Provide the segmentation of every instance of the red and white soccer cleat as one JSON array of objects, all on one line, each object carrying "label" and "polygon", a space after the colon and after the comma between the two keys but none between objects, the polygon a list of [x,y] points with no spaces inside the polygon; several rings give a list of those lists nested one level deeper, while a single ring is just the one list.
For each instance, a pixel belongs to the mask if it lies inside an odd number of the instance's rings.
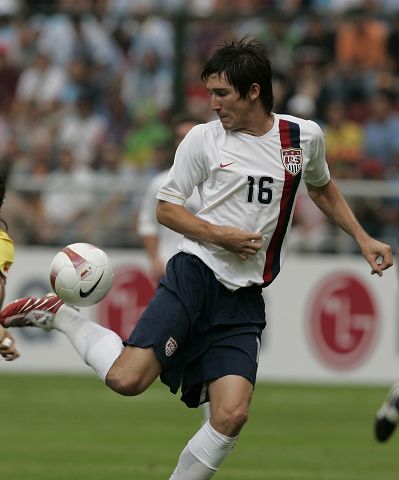
[{"label": "red and white soccer cleat", "polygon": [[6,306],[0,313],[0,325],[6,328],[11,327],[37,326],[45,330],[52,330],[52,319],[61,306],[64,304],[60,298],[54,294],[50,293],[43,297],[26,297],[15,300]]}]

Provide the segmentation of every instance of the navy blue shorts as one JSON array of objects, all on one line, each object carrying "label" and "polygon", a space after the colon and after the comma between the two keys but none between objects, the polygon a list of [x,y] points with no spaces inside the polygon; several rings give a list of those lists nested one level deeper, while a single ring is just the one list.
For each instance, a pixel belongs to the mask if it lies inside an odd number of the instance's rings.
[{"label": "navy blue shorts", "polygon": [[162,278],[154,296],[143,313],[125,345],[137,346],[143,348],[152,347],[163,367],[160,378],[175,394],[181,386],[182,394],[181,399],[190,407],[196,407],[201,403],[208,400],[206,386],[208,382],[230,374],[243,376],[254,384],[256,380],[257,365],[261,334],[266,324],[265,317],[265,307],[261,287],[255,286],[237,289],[234,293],[217,281],[213,273],[198,257],[184,253],[177,253],[168,263],[165,277]]}]

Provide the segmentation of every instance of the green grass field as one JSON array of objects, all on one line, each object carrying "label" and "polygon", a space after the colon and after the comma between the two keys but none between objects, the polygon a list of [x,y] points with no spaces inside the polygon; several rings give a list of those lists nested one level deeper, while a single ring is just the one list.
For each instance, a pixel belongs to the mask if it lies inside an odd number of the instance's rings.
[{"label": "green grass field", "polygon": [[[8,375],[3,373],[0,377],[0,433],[1,439],[0,478],[6,480],[107,480],[112,479],[167,480],[183,447],[200,424],[202,413],[198,410],[189,410],[161,384],[156,384],[138,398],[121,397],[106,389],[95,377],[78,376]],[[372,435],[374,415],[388,388],[311,386],[260,383],[257,387],[252,405],[250,421],[242,433],[240,441],[215,478],[227,480],[391,480],[399,478],[399,432],[385,445],[376,444]]]}]

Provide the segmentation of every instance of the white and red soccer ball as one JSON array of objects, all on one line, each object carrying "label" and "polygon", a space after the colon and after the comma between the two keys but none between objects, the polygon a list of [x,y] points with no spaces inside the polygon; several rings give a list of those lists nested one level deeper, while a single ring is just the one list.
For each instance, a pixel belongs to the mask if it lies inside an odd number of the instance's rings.
[{"label": "white and red soccer ball", "polygon": [[113,269],[107,254],[99,248],[93,245],[86,243],[75,243],[67,246],[56,254],[51,264],[50,271],[50,282],[53,290],[61,299],[64,303],[81,307],[94,305],[103,299],[109,291],[112,285],[113,277]]}]

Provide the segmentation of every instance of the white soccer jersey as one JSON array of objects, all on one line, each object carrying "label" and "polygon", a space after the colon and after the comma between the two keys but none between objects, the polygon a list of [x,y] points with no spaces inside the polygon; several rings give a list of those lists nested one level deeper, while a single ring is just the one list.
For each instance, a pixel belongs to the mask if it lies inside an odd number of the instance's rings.
[{"label": "white soccer jersey", "polygon": [[[150,183],[140,209],[138,220],[138,233],[142,236],[150,235],[158,237],[158,253],[165,265],[170,258],[179,251],[177,247],[180,241],[184,236],[162,225],[157,221],[156,214],[156,206],[157,200],[156,196],[160,188],[165,182],[168,175],[168,169],[157,174]],[[186,206],[192,213],[196,213],[200,209],[201,201],[196,187],[192,195],[187,201]]]},{"label": "white soccer jersey", "polygon": [[262,233],[263,248],[243,262],[236,254],[214,244],[195,241],[184,237],[178,249],[197,256],[214,272],[217,279],[231,290],[256,284],[266,286],[270,284],[278,274],[285,256],[287,234],[290,228],[298,186],[301,179],[312,186],[322,186],[328,183],[330,176],[325,158],[324,136],[319,126],[314,122],[287,115],[274,114],[274,124],[269,132],[259,137],[239,132],[225,131],[219,120],[193,127],[178,147],[174,164],[164,184],[157,193],[157,198],[182,206],[197,185],[202,201],[202,208],[196,215],[200,218],[217,225],[234,226],[243,230]]}]

